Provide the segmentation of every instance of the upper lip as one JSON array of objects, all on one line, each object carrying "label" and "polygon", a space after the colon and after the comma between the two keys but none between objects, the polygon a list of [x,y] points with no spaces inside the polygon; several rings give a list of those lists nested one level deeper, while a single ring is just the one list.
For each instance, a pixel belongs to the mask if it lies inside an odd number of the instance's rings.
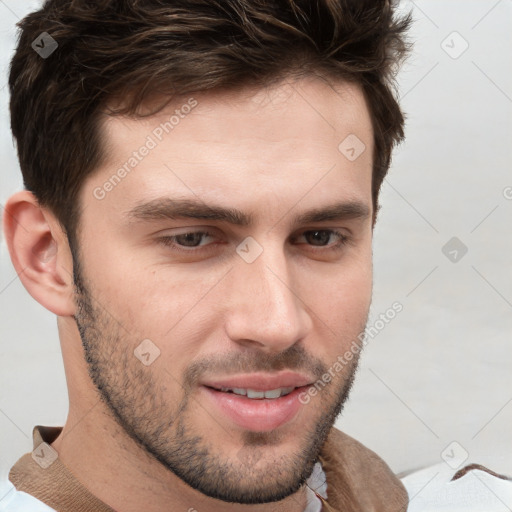
[{"label": "upper lip", "polygon": [[293,387],[295,388],[305,386],[313,383],[314,379],[308,376],[293,372],[287,371],[274,374],[257,373],[240,375],[217,379],[213,379],[203,382],[203,385],[217,389],[226,388],[236,388],[249,389],[257,391],[267,391],[282,388]]}]

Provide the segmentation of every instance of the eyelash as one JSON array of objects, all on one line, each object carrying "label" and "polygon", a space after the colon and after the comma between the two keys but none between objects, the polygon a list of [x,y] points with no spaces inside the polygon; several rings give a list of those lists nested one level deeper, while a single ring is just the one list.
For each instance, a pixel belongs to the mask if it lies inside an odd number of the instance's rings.
[{"label": "eyelash", "polygon": [[[176,238],[188,235],[195,235],[199,234],[213,237],[215,235],[208,231],[194,231],[190,232],[185,232],[177,235],[160,237],[158,240],[164,246],[173,248],[174,251],[191,254],[210,250],[214,244],[208,244],[201,246],[192,246],[185,249],[186,246],[181,246],[176,243]],[[313,250],[333,251],[337,251],[341,250],[351,242],[350,237],[340,231],[329,229],[312,229],[302,232],[300,236],[309,233],[313,233],[317,232],[324,233],[328,233],[337,236],[339,240],[336,244],[329,246],[319,246],[309,245],[315,249]]]}]

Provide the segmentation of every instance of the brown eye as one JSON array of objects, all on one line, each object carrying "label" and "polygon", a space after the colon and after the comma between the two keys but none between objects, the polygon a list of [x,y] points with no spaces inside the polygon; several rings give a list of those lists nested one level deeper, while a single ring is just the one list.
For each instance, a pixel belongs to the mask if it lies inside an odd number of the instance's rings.
[{"label": "brown eye", "polygon": [[189,253],[195,248],[201,249],[209,247],[213,243],[200,243],[209,238],[213,239],[214,237],[210,232],[204,231],[197,231],[195,232],[187,232],[175,235],[161,237],[157,240],[164,245],[172,248],[178,251],[188,251],[180,248],[190,248]]},{"label": "brown eye", "polygon": [[319,246],[317,245],[323,246],[328,245],[331,236],[331,232],[324,230],[320,231],[308,231],[304,233],[306,240],[312,245]]},{"label": "brown eye", "polygon": [[[349,240],[348,236],[338,231],[325,229],[323,230],[309,230],[302,233],[298,238],[303,237],[307,244],[313,246],[311,247],[327,248],[327,250],[336,250],[347,244]],[[334,238],[334,243],[331,242]]]},{"label": "brown eye", "polygon": [[187,233],[180,235],[176,235],[174,238],[177,243],[184,246],[190,247],[194,247],[199,246],[204,234],[205,233],[199,232],[195,232],[193,233]]}]

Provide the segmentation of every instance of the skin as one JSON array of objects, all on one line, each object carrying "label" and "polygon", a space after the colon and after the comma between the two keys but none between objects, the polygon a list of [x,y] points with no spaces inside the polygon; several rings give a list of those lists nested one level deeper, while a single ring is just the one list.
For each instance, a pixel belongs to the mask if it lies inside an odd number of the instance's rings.
[{"label": "skin", "polygon": [[[318,379],[347,351],[366,325],[372,290],[372,231],[374,212],[371,197],[373,134],[367,106],[359,87],[341,82],[332,87],[317,78],[284,81],[264,90],[242,90],[196,94],[197,106],[102,199],[95,198],[94,190],[102,186],[160,124],[189,99],[176,99],[156,116],[136,119],[105,117],[102,128],[108,151],[104,163],[83,184],[79,198],[82,210],[73,280],[73,256],[66,237],[50,210],[39,207],[31,193],[22,190],[7,202],[4,228],[13,263],[30,295],[57,316],[70,400],[69,414],[61,435],[52,443],[62,461],[101,501],[122,512],[178,510],[239,511],[303,511],[306,504],[305,484],[328,433],[347,398],[358,360],[356,356],[289,422],[270,432],[250,432],[229,421],[206,399],[199,384],[202,379],[290,369]],[[135,206],[159,198],[183,198],[239,210],[254,217],[251,226],[241,226],[222,221],[183,218],[135,219],[128,214]],[[293,223],[297,214],[341,202],[359,203],[368,214],[311,223]],[[355,161],[348,160],[337,147],[349,134],[355,134],[367,147]],[[251,264],[243,260],[235,248],[250,235],[264,250]],[[148,338],[161,353],[148,367],[135,357],[134,350]],[[191,239],[181,237],[166,245],[161,237],[201,231],[211,235]],[[349,238],[343,245],[334,230]]]}]

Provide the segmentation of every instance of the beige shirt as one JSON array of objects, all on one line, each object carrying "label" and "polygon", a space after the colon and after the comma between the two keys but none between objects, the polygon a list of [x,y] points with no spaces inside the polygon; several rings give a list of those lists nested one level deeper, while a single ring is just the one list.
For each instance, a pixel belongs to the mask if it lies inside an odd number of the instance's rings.
[{"label": "beige shirt", "polygon": [[[327,494],[318,488],[311,489],[322,504],[322,512],[406,512],[408,503],[407,492],[400,481],[376,454],[345,434],[333,427],[318,459],[326,477]],[[61,432],[62,427],[51,427],[35,426],[33,433],[34,451],[21,457],[11,469],[8,477],[17,490],[29,494],[59,512],[115,512],[112,508],[100,500],[87,489],[87,482],[81,482],[59,459],[49,446]],[[44,457],[50,457],[47,461],[51,463],[44,469]]]}]

